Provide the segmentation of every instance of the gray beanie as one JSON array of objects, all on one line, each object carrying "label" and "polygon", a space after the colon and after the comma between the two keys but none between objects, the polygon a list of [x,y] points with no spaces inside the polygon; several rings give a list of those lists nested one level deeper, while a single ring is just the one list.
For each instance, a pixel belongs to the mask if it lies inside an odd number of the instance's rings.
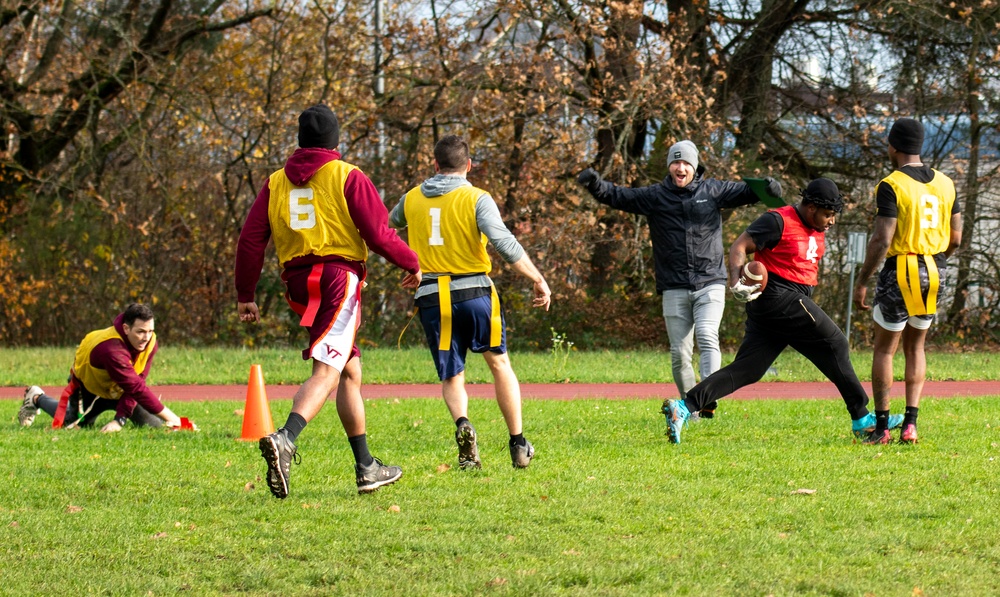
[{"label": "gray beanie", "polygon": [[668,166],[675,161],[682,160],[690,164],[696,171],[698,167],[698,151],[694,143],[689,140],[682,140],[671,146],[668,152]]}]

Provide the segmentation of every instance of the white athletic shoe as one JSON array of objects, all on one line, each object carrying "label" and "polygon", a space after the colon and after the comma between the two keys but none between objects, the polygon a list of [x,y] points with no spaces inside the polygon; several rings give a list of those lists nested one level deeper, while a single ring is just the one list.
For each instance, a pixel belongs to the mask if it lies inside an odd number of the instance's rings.
[{"label": "white athletic shoe", "polygon": [[23,402],[18,414],[18,419],[21,426],[28,427],[32,425],[38,411],[35,401],[36,397],[44,394],[43,390],[37,386],[31,386],[25,390]]}]

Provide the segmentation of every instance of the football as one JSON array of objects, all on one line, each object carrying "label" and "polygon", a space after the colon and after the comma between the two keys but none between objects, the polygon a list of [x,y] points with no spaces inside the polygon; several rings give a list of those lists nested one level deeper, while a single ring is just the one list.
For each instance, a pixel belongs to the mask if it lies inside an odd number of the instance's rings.
[{"label": "football", "polygon": [[759,291],[763,291],[767,283],[767,271],[764,265],[758,261],[748,261],[743,267],[740,278],[740,283],[746,286],[751,286],[756,284],[760,284]]}]

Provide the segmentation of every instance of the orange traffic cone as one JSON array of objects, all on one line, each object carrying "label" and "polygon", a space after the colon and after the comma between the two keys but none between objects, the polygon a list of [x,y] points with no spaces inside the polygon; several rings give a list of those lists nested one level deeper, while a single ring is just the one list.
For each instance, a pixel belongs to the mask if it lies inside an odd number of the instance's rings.
[{"label": "orange traffic cone", "polygon": [[250,371],[250,376],[247,390],[241,438],[237,438],[242,441],[255,441],[275,431],[269,405],[267,400],[261,365],[253,364]]}]

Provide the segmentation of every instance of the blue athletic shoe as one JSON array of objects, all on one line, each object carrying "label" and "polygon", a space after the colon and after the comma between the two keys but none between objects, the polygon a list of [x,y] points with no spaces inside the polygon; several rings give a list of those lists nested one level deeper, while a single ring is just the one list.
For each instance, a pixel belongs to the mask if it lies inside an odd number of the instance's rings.
[{"label": "blue athletic shoe", "polygon": [[852,432],[854,436],[860,439],[865,439],[876,429],[876,416],[870,412],[858,420],[852,420]]},{"label": "blue athletic shoe", "polygon": [[[852,431],[855,436],[863,439],[868,437],[871,433],[875,431],[876,425],[876,416],[870,412],[860,419],[852,421]],[[887,429],[891,430],[901,427],[904,417],[903,415],[897,414],[895,415],[889,415]]]},{"label": "blue athletic shoe", "polygon": [[668,434],[671,442],[677,444],[681,443],[681,433],[683,428],[691,417],[691,414],[683,400],[669,400],[664,405],[663,409],[667,420]]}]

